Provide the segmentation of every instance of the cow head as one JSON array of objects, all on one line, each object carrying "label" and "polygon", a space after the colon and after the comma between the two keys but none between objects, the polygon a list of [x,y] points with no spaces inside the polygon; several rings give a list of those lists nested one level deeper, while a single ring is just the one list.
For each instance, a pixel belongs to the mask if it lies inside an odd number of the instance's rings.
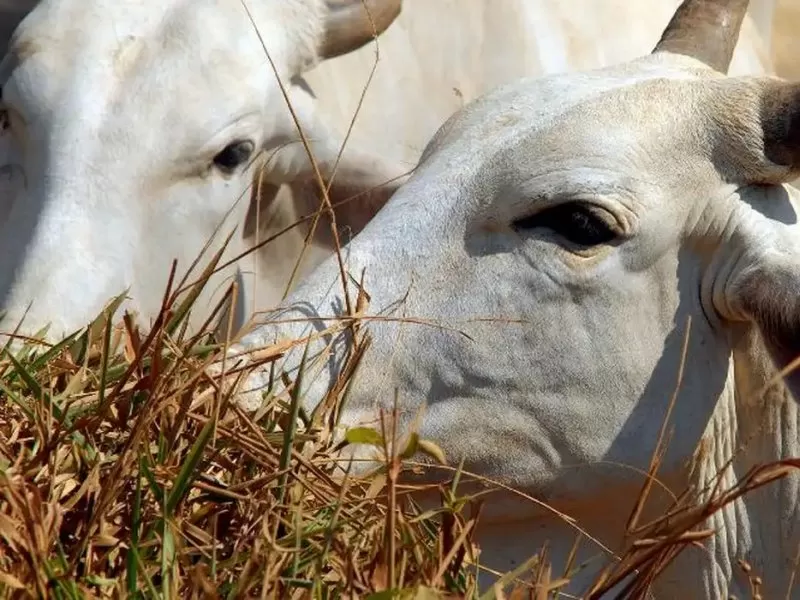
[{"label": "cow head", "polygon": [[[800,352],[800,232],[796,191],[782,184],[796,177],[800,168],[800,93],[796,86],[771,77],[725,77],[746,1],[686,0],[651,55],[610,68],[520,81],[489,93],[454,115],[429,143],[412,178],[345,249],[352,293],[363,271],[370,304],[364,324],[373,339],[349,387],[344,423],[377,425],[378,409],[399,405],[403,428],[419,416],[419,434],[440,444],[453,465],[464,459],[464,469],[532,492],[559,507],[571,506],[581,517],[618,515],[637,493],[652,454],[683,364],[682,381],[670,422],[675,427],[659,476],[681,480],[719,400],[746,387],[756,389],[771,376],[761,366],[782,367]],[[244,337],[237,351],[267,345],[279,337],[299,339],[332,324],[345,307],[337,262],[329,259],[304,281],[275,318],[285,324],[266,324]],[[313,407],[337,376],[348,339],[322,335],[310,341],[302,380],[307,403]],[[260,375],[254,372],[240,397],[243,404],[258,405]],[[291,352],[282,367],[296,369],[305,348]]]},{"label": "cow head", "polygon": [[[127,290],[134,308],[146,321],[159,309],[172,259],[177,259],[179,278],[205,248],[204,261],[217,252],[228,233],[239,226],[222,263],[243,250],[240,242],[254,174],[263,166],[263,182],[273,186],[312,179],[315,174],[297,130],[301,128],[327,180],[343,139],[316,116],[313,97],[296,77],[319,61],[358,49],[388,27],[400,12],[400,0],[367,1],[357,0],[169,0],[160,3],[42,0],[17,28],[1,66],[4,188],[0,197],[0,310],[6,313],[0,324],[6,332],[23,320],[23,331],[32,332],[50,323],[49,337],[57,337],[86,324],[109,299]],[[380,160],[357,152],[344,154],[333,183],[354,192],[373,185],[381,176]],[[212,280],[198,306],[205,307],[211,294],[221,294],[235,267],[230,267]]]}]

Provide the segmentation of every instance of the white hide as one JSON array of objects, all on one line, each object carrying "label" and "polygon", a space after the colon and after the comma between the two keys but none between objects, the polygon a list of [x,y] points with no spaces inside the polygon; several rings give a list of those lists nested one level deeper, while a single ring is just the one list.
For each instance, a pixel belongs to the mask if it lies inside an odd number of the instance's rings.
[{"label": "white hide", "polygon": [[[485,95],[452,117],[430,142],[414,175],[343,251],[351,277],[359,279],[363,269],[371,303],[364,324],[373,340],[349,389],[342,425],[377,424],[379,409],[390,410],[397,396],[402,430],[423,410],[419,433],[442,447],[452,464],[532,495],[577,520],[577,525],[613,551],[619,550],[624,526],[647,470],[677,379],[689,321],[688,359],[670,423],[668,444],[648,511],[655,515],[691,482],[702,488],[737,450],[725,483],[729,485],[755,465],[800,453],[797,406],[785,385],[774,386],[765,397],[754,395],[776,373],[767,348],[797,351],[797,295],[800,291],[799,193],[788,186],[754,185],[789,179],[790,172],[769,165],[761,153],[760,98],[769,92],[769,80],[725,78],[684,56],[656,55],[605,69],[522,80]],[[735,561],[746,558],[763,581],[763,597],[785,597],[799,543],[797,475],[727,506],[708,524],[719,532],[702,549],[688,548],[654,587],[655,598],[748,598],[748,582]],[[483,548],[481,563],[505,573],[547,543],[558,574],[576,538],[576,529],[539,507],[508,494],[490,496],[477,539]],[[297,339],[323,327],[344,308],[336,262],[329,258],[300,285],[273,319],[295,324],[261,325],[243,338],[237,350],[252,350],[280,338]],[[337,374],[347,341],[329,336],[311,343],[304,381],[306,407],[312,409]],[[557,206],[587,210],[615,235],[612,243],[583,246],[565,238],[573,212],[549,222],[546,215]],[[594,559],[566,590],[579,594],[608,553],[584,538],[576,562]],[[256,407],[262,375],[257,372],[246,382],[241,403]],[[299,362],[302,346],[278,365],[292,373]],[[529,217],[532,225],[514,224]]]}]

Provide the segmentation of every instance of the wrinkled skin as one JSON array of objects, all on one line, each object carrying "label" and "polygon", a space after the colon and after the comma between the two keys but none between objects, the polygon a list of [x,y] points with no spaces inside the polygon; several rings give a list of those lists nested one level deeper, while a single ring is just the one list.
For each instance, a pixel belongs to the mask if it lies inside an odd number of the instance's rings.
[{"label": "wrinkled skin", "polygon": [[[723,482],[728,486],[756,464],[798,454],[798,412],[788,386],[780,383],[763,396],[755,394],[799,350],[800,240],[797,190],[779,184],[797,175],[764,157],[762,109],[775,79],[723,76],[688,57],[663,53],[601,70],[522,80],[489,93],[451,118],[430,142],[413,177],[344,250],[350,274],[357,280],[364,269],[371,314],[382,318],[364,322],[373,339],[351,386],[342,424],[376,424],[379,409],[391,410],[396,391],[405,427],[420,410],[419,432],[443,448],[451,464],[529,493],[576,519],[578,525],[613,551],[620,551],[624,526],[649,465],[678,375],[688,328],[687,359],[668,429],[668,447],[648,509],[654,515],[690,482],[701,488],[742,444]],[[657,598],[748,597],[749,584],[735,561],[746,558],[763,581],[763,597],[785,597],[798,542],[798,478],[794,475],[728,506],[707,524],[718,531],[703,550],[688,548],[652,590]],[[534,504],[498,493],[490,499],[477,540],[483,547],[481,563],[506,572],[547,543],[559,574],[577,531]],[[314,318],[313,324],[262,324],[243,338],[235,353],[322,329],[326,318],[344,311],[337,265],[331,258],[304,281],[273,320]],[[313,340],[303,387],[308,408],[314,407],[340,369],[346,338]],[[253,372],[238,401],[256,408],[265,374]],[[594,542],[583,540],[577,561],[608,555]],[[573,579],[568,592],[583,592],[597,562]],[[296,349],[282,365],[295,370],[303,348]],[[333,354],[323,354],[324,345],[333,341]]]},{"label": "wrinkled skin", "polygon": [[[312,171],[260,40],[239,0],[142,2],[98,0],[43,0],[19,27],[0,77],[11,126],[0,139],[0,153],[5,156],[0,186],[0,308],[7,313],[0,330],[9,331],[24,317],[23,332],[32,333],[49,323],[51,340],[86,324],[112,296],[128,290],[129,308],[138,312],[145,325],[153,320],[161,303],[171,260],[177,258],[179,278],[213,235],[202,263],[218,250],[226,234],[237,228],[223,262],[259,241],[270,238],[319,206]],[[416,162],[426,141],[452,112],[490,88],[521,76],[595,67],[639,55],[651,45],[678,0],[635,2],[583,0],[566,4],[549,0],[494,0],[489,12],[485,0],[406,0],[400,17],[381,37],[380,60],[330,192],[335,202],[360,193],[361,200],[344,205],[336,214],[345,241],[361,230]],[[335,59],[317,60],[325,13],[322,0],[250,0],[247,4],[327,178],[375,63],[375,43]],[[255,260],[240,261],[215,277],[196,304],[195,323],[202,322],[238,271],[243,301],[237,324],[252,310],[274,307],[282,298],[307,233],[307,223],[262,247]],[[746,26],[731,70],[757,74],[767,69],[768,43],[762,16],[771,10],[772,1],[760,0]],[[213,164],[215,155],[238,140],[251,141],[262,153],[227,174]],[[333,241],[323,221],[297,279],[330,254]],[[0,3],[0,24],[16,23],[31,0]],[[261,199],[254,211],[249,188],[258,165],[267,157]],[[395,177],[393,183],[363,195]]]}]

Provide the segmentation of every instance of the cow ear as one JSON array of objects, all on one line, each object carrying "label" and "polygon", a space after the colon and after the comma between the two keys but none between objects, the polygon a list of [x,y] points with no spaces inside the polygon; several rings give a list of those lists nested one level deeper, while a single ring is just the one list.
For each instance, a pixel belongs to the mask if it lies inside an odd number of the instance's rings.
[{"label": "cow ear", "polygon": [[[320,184],[324,184],[334,211],[339,230],[354,236],[370,221],[391,196],[407,179],[413,165],[404,164],[359,146],[352,140],[348,140],[342,151],[341,145],[345,137],[338,134],[317,111],[315,99],[310,89],[301,79],[295,78],[289,91],[294,113],[280,123],[274,147],[266,152],[266,161],[261,180],[275,190],[280,186],[289,186],[297,212],[302,217],[319,209],[324,196]],[[321,232],[331,229],[323,224],[318,241],[329,247],[334,242]]]},{"label": "cow ear", "polygon": [[[306,228],[316,212],[321,210],[314,241],[323,247],[333,249],[335,245],[330,226],[330,214],[324,203],[324,194],[321,186],[325,187],[335,217],[341,244],[345,244],[362,230],[380,210],[394,193],[408,179],[409,169],[400,164],[369,153],[352,149],[345,151],[340,160],[322,158],[315,160],[316,168],[308,160],[298,156],[286,159],[295,166],[291,178],[280,181],[287,189],[297,217],[306,221]],[[265,178],[267,185],[261,187],[271,191],[267,199],[277,196],[278,188],[268,174]],[[262,210],[266,207],[262,193],[261,204]],[[302,168],[297,168],[298,163],[304,163]],[[270,174],[275,177],[274,171]]]},{"label": "cow ear", "polygon": [[[721,272],[728,274],[719,279],[714,292],[715,302],[723,315],[733,320],[748,320],[756,325],[773,362],[778,369],[784,369],[800,356],[800,245],[792,237],[790,230],[796,228],[772,221],[765,223],[770,227],[758,227],[758,231],[744,231],[744,239],[733,240],[726,252],[728,267],[722,267]],[[800,400],[800,369],[795,369],[787,375],[786,381],[795,399]],[[782,236],[771,235],[780,227]],[[765,217],[758,215],[759,220]]]},{"label": "cow ear", "polygon": [[[407,180],[407,170],[387,160],[361,152],[353,151],[344,155],[337,167],[329,163],[323,165],[320,173],[334,214],[342,244],[346,243],[363,229],[381,209],[402,183]],[[308,171],[296,178],[289,186],[293,197],[302,216],[309,216],[322,209],[320,226],[316,229],[320,232],[316,241],[330,248],[334,247],[330,226],[330,216],[324,205],[324,196],[316,172]]]}]

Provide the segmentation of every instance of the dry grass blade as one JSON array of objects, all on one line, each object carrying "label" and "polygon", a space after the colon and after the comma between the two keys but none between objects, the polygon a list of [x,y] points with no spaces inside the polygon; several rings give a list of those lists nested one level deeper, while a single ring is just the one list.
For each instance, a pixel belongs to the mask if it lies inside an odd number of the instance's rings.
[{"label": "dry grass blade", "polygon": [[[403,448],[395,443],[393,424],[379,431],[355,429],[348,436],[350,443],[368,443],[383,450],[385,467],[365,479],[343,477],[333,435],[351,379],[370,341],[357,317],[336,327],[349,329],[354,343],[340,379],[310,417],[301,413],[298,381],[290,382],[288,403],[273,397],[255,418],[232,405],[226,395],[218,405],[219,382],[204,374],[225,348],[210,334],[180,335],[189,307],[168,293],[152,331],[141,333],[127,314],[119,327],[112,327],[106,311],[93,325],[58,346],[32,344],[6,357],[0,391],[0,599],[28,595],[59,598],[148,597],[390,598],[478,598],[472,537],[481,514],[462,515],[474,502],[456,491],[464,472],[456,469],[449,487],[441,486],[441,507],[422,512],[399,479],[417,451],[437,449],[411,432]],[[639,598],[677,554],[714,533],[702,527],[707,518],[730,502],[799,468],[800,458],[755,468],[733,487],[718,490],[708,502],[694,504],[686,494],[661,518],[633,527],[627,550],[603,571],[587,597],[600,599],[613,589],[616,597]],[[569,581],[543,551],[482,597],[553,597]],[[287,351],[286,342],[258,352],[266,361]],[[368,295],[359,291],[356,317],[367,311]],[[502,591],[524,575],[530,584]]]},{"label": "dry grass blade", "polygon": [[[205,375],[208,364],[222,354],[223,346],[209,333],[185,336],[181,332],[192,305],[167,291],[160,315],[149,332],[141,332],[127,314],[113,327],[108,309],[93,324],[56,347],[33,343],[7,356],[0,386],[0,458],[4,457],[0,477],[0,598],[20,596],[83,598],[112,597],[327,597],[338,594],[353,598],[380,592],[380,566],[391,546],[396,578],[408,590],[420,590],[438,572],[447,572],[436,589],[453,597],[463,597],[472,579],[468,572],[440,563],[436,519],[421,516],[413,503],[398,494],[392,507],[367,495],[373,481],[342,479],[334,453],[332,432],[348,382],[343,379],[311,419],[301,418],[299,394],[290,403],[270,402],[255,421],[225,399],[216,405],[219,382]],[[358,332],[346,372],[351,375],[366,346],[366,337]],[[264,348],[259,358],[280,356],[286,348]],[[359,294],[359,308],[365,308],[365,294]],[[386,528],[388,521],[396,524],[397,532]],[[337,327],[355,328],[352,322]]]}]

